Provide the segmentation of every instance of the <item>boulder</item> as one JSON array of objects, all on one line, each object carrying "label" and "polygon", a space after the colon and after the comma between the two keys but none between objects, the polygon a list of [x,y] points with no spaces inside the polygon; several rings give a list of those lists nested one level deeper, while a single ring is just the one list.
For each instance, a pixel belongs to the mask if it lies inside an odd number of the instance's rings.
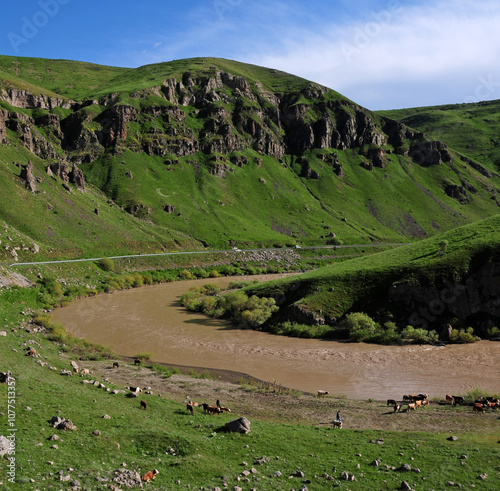
[{"label": "boulder", "polygon": [[140,474],[136,471],[130,469],[126,469],[122,468],[117,470],[114,472],[115,476],[113,479],[114,483],[121,487],[131,488],[138,487],[143,488]]},{"label": "boulder", "polygon": [[67,431],[72,430],[77,430],[77,428],[73,423],[71,420],[62,417],[56,416],[54,416],[49,422],[54,428]]},{"label": "boulder", "polygon": [[226,423],[224,429],[228,432],[234,432],[248,434],[251,430],[251,423],[246,417],[242,417],[237,419],[230,422]]},{"label": "boulder", "polygon": [[0,457],[2,457],[8,453],[10,449],[10,443],[11,443],[9,439],[2,435],[0,435]]}]

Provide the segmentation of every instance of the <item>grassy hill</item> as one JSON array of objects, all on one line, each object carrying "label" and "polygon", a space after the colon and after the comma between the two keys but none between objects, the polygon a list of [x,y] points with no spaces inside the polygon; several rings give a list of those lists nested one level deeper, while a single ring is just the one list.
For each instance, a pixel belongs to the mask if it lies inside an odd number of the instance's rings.
[{"label": "grassy hill", "polygon": [[[441,335],[449,324],[458,329],[474,326],[476,334],[487,337],[487,328],[500,325],[499,311],[495,299],[500,290],[497,273],[500,244],[500,215],[473,224],[464,226],[414,244],[328,266],[305,274],[247,288],[247,294],[276,298],[280,307],[278,317],[269,322],[270,330],[284,331],[275,325],[284,319],[304,319],[309,314],[309,324],[324,325],[320,328],[310,327],[311,336],[350,336],[342,324],[336,322],[351,312],[364,312],[374,317],[383,324],[388,321],[395,322],[399,331],[408,325],[429,330],[434,329]],[[481,299],[474,309],[469,301],[474,296]],[[491,272],[491,277],[484,273],[485,269]]]},{"label": "grassy hill", "polygon": [[433,138],[443,141],[448,145],[464,155],[476,160],[495,172],[500,171],[500,140],[498,136],[498,126],[500,122],[500,100],[473,103],[413,108],[378,112],[378,113],[397,120],[411,127],[424,132]]},{"label": "grassy hill", "polygon": [[[407,242],[497,214],[500,175],[488,173],[472,159],[464,163],[452,145],[441,147],[425,136],[380,115],[369,112],[334,91],[277,70],[214,58],[196,58],[129,69],[70,61],[0,56],[0,112],[0,164],[1,182],[0,217],[21,239],[40,243],[40,257],[95,255],[196,247],[312,245],[334,243]],[[69,193],[59,178],[47,176],[47,166],[56,163],[79,167],[85,175],[87,193]],[[35,195],[25,191],[20,169],[32,160],[40,184]],[[29,259],[31,253],[14,241],[21,258]],[[22,196],[24,201],[18,206],[11,206],[13,196]],[[10,260],[9,253],[0,248],[3,260]],[[96,208],[114,213],[94,214]],[[34,226],[42,219],[48,226]],[[54,210],[51,201],[62,204]]]}]

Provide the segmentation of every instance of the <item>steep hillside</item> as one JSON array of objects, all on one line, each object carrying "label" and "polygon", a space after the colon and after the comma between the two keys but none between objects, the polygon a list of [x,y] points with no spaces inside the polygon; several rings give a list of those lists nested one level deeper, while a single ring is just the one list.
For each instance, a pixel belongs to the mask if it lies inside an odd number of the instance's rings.
[{"label": "steep hillside", "polygon": [[462,154],[482,164],[492,172],[500,172],[500,139],[499,135],[500,117],[500,100],[475,103],[425,107],[386,111],[381,111],[377,113],[396,120],[419,131],[425,132],[428,136],[442,141]]},{"label": "steep hillside", "polygon": [[[41,253],[77,256],[113,247],[115,252],[202,246],[225,248],[235,245],[269,246],[277,245],[406,241],[423,237],[498,213],[500,176],[471,158],[463,158],[445,145],[384,116],[374,114],[328,88],[279,71],[221,59],[199,58],[126,69],[61,60],[0,57],[0,171],[3,175],[0,215],[10,227],[42,244]],[[100,211],[104,202],[115,211],[105,226]],[[73,219],[61,219],[63,213],[81,215],[82,239]],[[22,196],[22,206],[12,206],[12,196]],[[59,216],[55,217],[51,200],[60,202]],[[64,229],[54,235],[55,221]]]},{"label": "steep hillside", "polygon": [[338,329],[340,320],[349,312],[365,312],[380,322],[394,321],[400,329],[408,325],[429,330],[434,329],[446,340],[449,325],[457,329],[473,327],[476,334],[486,336],[489,328],[500,326],[500,214],[473,224],[461,227],[432,238],[399,248],[365,257],[353,259],[301,275],[249,288],[247,293],[275,298],[280,308],[278,316],[269,323],[289,321],[313,325],[331,325],[330,335],[346,336],[346,332]]}]

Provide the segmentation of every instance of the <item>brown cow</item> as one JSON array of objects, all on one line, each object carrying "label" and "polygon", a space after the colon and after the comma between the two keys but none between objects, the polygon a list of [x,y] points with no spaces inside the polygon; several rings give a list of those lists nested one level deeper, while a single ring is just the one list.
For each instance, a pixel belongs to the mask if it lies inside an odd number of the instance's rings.
[{"label": "brown cow", "polygon": [[453,405],[455,404],[454,398],[451,396],[447,394],[446,397],[446,401]]},{"label": "brown cow", "polygon": [[153,470],[148,472],[142,476],[142,480],[146,482],[152,481],[156,476],[158,474],[158,470],[156,469]]},{"label": "brown cow", "polygon": [[220,408],[216,406],[212,406],[205,403],[204,403],[200,406],[202,406],[205,413],[213,414],[217,414],[221,413],[221,412]]},{"label": "brown cow", "polygon": [[451,396],[453,401],[453,405],[460,404],[464,404],[464,397],[460,396],[453,396],[455,395]]},{"label": "brown cow", "polygon": [[484,414],[485,412],[483,405],[480,403],[475,403],[473,407],[473,412],[480,412]]},{"label": "brown cow", "polygon": [[413,401],[413,403],[409,403],[407,408],[407,412],[411,412],[409,411],[414,410],[416,409],[416,405]]},{"label": "brown cow", "polygon": [[140,408],[146,410],[147,410],[147,402],[143,400],[141,400],[140,403]]}]

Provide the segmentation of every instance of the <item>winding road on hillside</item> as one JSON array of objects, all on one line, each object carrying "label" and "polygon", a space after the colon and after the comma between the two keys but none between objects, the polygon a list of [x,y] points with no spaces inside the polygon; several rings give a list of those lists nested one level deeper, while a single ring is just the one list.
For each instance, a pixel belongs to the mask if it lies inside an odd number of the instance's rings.
[{"label": "winding road on hillside", "polygon": [[[274,248],[252,249],[241,249],[219,250],[169,252],[163,253],[155,253],[113,256],[109,256],[108,259],[137,258],[160,256],[168,256],[190,254],[194,254],[237,253],[250,252],[277,251],[303,249],[307,250],[320,249],[331,249],[350,248],[396,246],[402,246],[410,244],[408,243],[372,243],[368,244],[342,245],[310,246],[295,246],[295,248]],[[32,266],[48,264],[69,263],[97,261],[105,258],[103,257],[97,258],[88,258],[46,261],[32,262],[9,263],[9,267],[18,266]]]}]

